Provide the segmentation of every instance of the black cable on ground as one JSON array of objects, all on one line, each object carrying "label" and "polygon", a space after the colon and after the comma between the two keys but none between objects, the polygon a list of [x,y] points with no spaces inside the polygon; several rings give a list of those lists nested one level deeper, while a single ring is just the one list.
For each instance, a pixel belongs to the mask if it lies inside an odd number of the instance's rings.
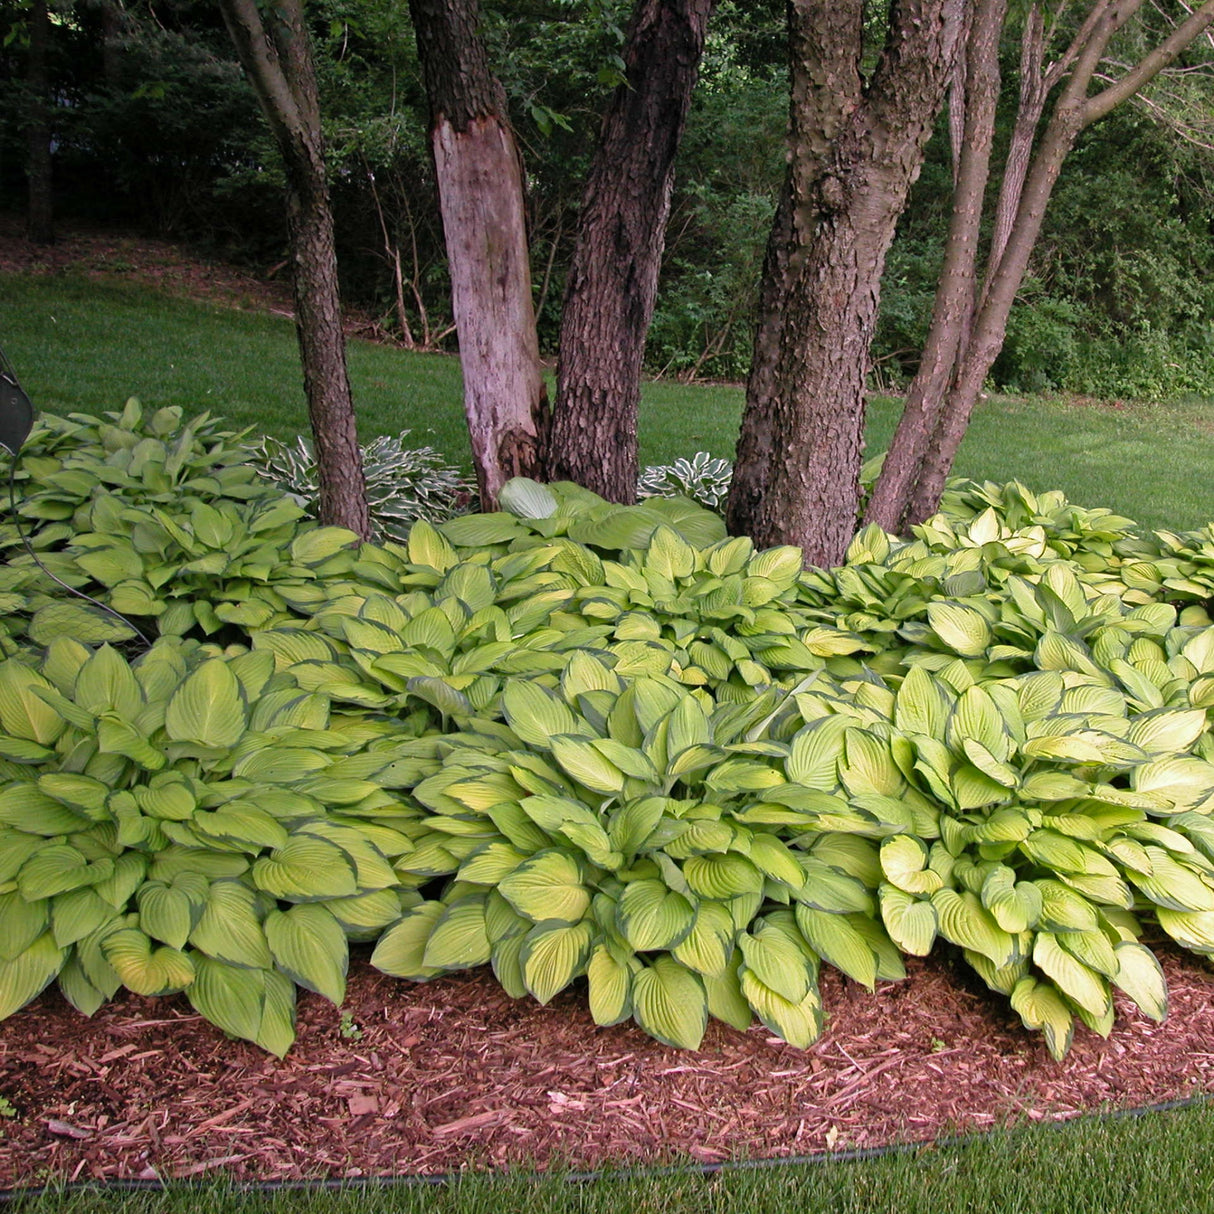
[{"label": "black cable on ground", "polygon": [[[894,1143],[881,1146],[801,1155],[695,1164],[656,1165],[555,1174],[565,1183],[584,1184],[675,1177],[712,1176],[726,1173],[759,1171],[778,1168],[850,1163],[957,1148],[968,1149],[989,1138],[991,1130],[930,1140]],[[429,1187],[451,1185],[467,1179],[517,1178],[521,1175],[537,1183],[552,1179],[553,1173],[534,1172],[522,1174],[491,1170],[480,1172],[458,1172],[345,1178],[289,1179],[231,1183],[232,1192],[252,1195],[285,1192],[378,1192],[397,1187]],[[0,1189],[0,1204],[79,1192],[110,1193],[165,1192],[199,1187],[196,1179],[134,1179],[94,1180]],[[1033,1124],[1032,1128],[1062,1129],[1084,1121],[1105,1122],[1207,1106],[1211,1097],[1204,1095]]]}]

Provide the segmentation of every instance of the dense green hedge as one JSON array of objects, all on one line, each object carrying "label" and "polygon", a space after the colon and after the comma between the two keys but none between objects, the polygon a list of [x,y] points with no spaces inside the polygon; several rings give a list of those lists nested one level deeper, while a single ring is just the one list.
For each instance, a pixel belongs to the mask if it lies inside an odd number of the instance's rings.
[{"label": "dense green hedge", "polygon": [[512,482],[499,512],[415,525],[404,543],[360,544],[351,533],[317,526],[245,464],[239,439],[205,417],[184,427],[172,410],[145,417],[133,403],[121,416],[43,420],[24,458],[21,511],[40,555],[62,579],[133,617],[152,643],[50,582],[23,551],[11,523],[1,528],[0,795],[0,1016],[15,1012],[52,981],[87,1015],[123,986],[145,995],[181,992],[216,1025],[280,1054],[292,1043],[296,984],[340,1002],[349,940],[374,942],[373,965],[414,981],[489,963],[508,992],[545,1001],[584,976],[593,1018],[605,1025],[631,1017],[659,1040],[695,1048],[711,1015],[742,1029],[756,1017],[792,1044],[809,1045],[823,1028],[817,972],[824,961],[866,986],[904,976],[903,959],[948,943],[1062,1056],[1076,1020],[1107,1034],[1117,988],[1158,1019],[1168,1001],[1157,960],[1139,940],[1148,923],[1194,951],[1214,953],[1214,743],[1206,721],[1214,696],[1214,533],[1142,535],[1130,521],[1011,485],[954,483],[942,511],[905,542],[865,528],[838,570],[803,569],[797,549],[756,550],[687,498],[617,508],[574,486]]}]

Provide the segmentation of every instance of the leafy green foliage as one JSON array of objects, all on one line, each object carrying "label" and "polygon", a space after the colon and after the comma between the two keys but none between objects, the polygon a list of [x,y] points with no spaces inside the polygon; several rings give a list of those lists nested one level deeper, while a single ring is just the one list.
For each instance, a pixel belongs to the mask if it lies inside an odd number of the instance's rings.
[{"label": "leafy green foliage", "polygon": [[711,509],[723,510],[732,475],[732,466],[729,460],[711,457],[709,452],[699,451],[689,460],[682,458],[676,459],[673,464],[648,466],[642,472],[638,480],[637,495],[639,499],[660,495],[667,496],[682,494]]},{"label": "leafy green foliage", "polygon": [[196,467],[169,493],[155,474],[166,437],[123,438],[147,423],[132,409],[104,433],[105,459],[66,437],[44,501],[63,512],[45,522],[40,546],[66,573],[161,627],[161,639],[133,661],[81,628],[19,556],[2,571],[29,630],[10,627],[0,686],[0,1013],[16,1011],[53,980],[86,1013],[124,986],[144,995],[183,992],[212,1021],[279,1054],[291,1045],[295,986],[341,1001],[348,940],[374,942],[374,965],[414,981],[489,963],[508,992],[545,1001],[583,981],[596,1023],[633,1020],[662,1042],[695,1048],[710,1016],[741,1028],[757,1020],[794,1045],[813,1042],[825,1023],[817,976],[824,962],[867,987],[903,976],[903,957],[951,946],[1061,1057],[1079,1024],[1107,1034],[1118,989],[1155,1019],[1167,1014],[1167,986],[1144,937],[1148,925],[1198,953],[1214,955],[1214,627],[1210,619],[1214,532],[1140,534],[1129,520],[1010,484],[954,482],[941,512],[903,541],[866,527],[838,570],[803,569],[795,548],[757,552],[746,538],[726,538],[719,516],[680,495],[615,507],[572,485],[512,481],[497,512],[413,524],[404,543],[360,544],[348,533],[313,526],[286,497],[249,479],[221,440],[212,476],[193,428],[177,448]]}]

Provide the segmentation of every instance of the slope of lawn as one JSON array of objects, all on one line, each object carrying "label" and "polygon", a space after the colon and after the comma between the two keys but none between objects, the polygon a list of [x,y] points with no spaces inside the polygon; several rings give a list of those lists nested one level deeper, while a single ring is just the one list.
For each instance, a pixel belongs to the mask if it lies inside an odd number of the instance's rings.
[{"label": "slope of lawn", "polygon": [[[37,406],[56,412],[116,410],[132,394],[151,406],[181,405],[188,413],[210,408],[236,424],[290,438],[306,429],[306,412],[292,324],[285,319],[171,299],[130,285],[103,285],[70,276],[35,278],[11,275],[0,278],[0,341]],[[999,480],[1020,479],[1036,490],[1058,488],[1081,505],[1110,507],[1151,527],[1194,528],[1214,517],[1214,504],[1206,488],[1214,478],[1214,402],[1197,399],[1167,406],[1081,403],[995,397],[980,404],[958,461],[958,474]],[[351,372],[363,439],[408,428],[418,445],[432,444],[457,463],[469,465],[458,360],[354,341],[350,345]],[[738,387],[683,385],[665,382],[645,385],[640,422],[642,463],[666,462],[701,450],[731,456],[742,406]],[[897,421],[897,402],[881,397],[872,404],[869,431],[870,453],[886,447]]]}]

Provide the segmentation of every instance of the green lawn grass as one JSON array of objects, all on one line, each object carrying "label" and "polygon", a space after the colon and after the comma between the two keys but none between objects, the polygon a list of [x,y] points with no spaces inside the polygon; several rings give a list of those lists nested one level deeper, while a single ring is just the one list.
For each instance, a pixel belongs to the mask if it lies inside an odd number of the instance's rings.
[{"label": "green lawn grass", "polygon": [[176,1186],[165,1192],[53,1193],[13,1204],[14,1214],[168,1214],[384,1214],[616,1214],[780,1214],[803,1211],[866,1214],[977,1214],[982,1211],[1022,1211],[1038,1214],[1140,1214],[1144,1211],[1214,1212],[1214,1110],[1201,1106],[1131,1118],[1086,1119],[1064,1124],[999,1131],[954,1144],[926,1147],[865,1160],[728,1169],[709,1175],[687,1172],[609,1174],[593,1183],[517,1173],[496,1177],[467,1174],[449,1184],[374,1186],[333,1191],[281,1190],[275,1193],[238,1192],[215,1183]]},{"label": "green lawn grass", "polygon": [[[173,403],[192,413],[206,408],[242,426],[288,438],[306,429],[306,410],[292,324],[280,318],[171,299],[132,285],[101,285],[68,275],[47,277],[0,276],[0,339],[32,399],[44,410],[93,412],[118,408],[132,394],[154,407]],[[1084,506],[1108,506],[1151,527],[1189,528],[1214,520],[1214,401],[1109,408],[1054,400],[993,398],[980,403],[955,468],[959,474],[997,480],[1020,479],[1036,490],[1057,488]],[[432,444],[458,464],[470,466],[458,360],[452,356],[418,354],[355,340],[350,345],[351,374],[363,440],[409,428],[418,444]],[[641,463],[664,462],[702,450],[732,456],[743,400],[739,388],[646,383],[640,417]],[[887,446],[897,420],[897,401],[879,397],[870,408],[869,451]]]}]

